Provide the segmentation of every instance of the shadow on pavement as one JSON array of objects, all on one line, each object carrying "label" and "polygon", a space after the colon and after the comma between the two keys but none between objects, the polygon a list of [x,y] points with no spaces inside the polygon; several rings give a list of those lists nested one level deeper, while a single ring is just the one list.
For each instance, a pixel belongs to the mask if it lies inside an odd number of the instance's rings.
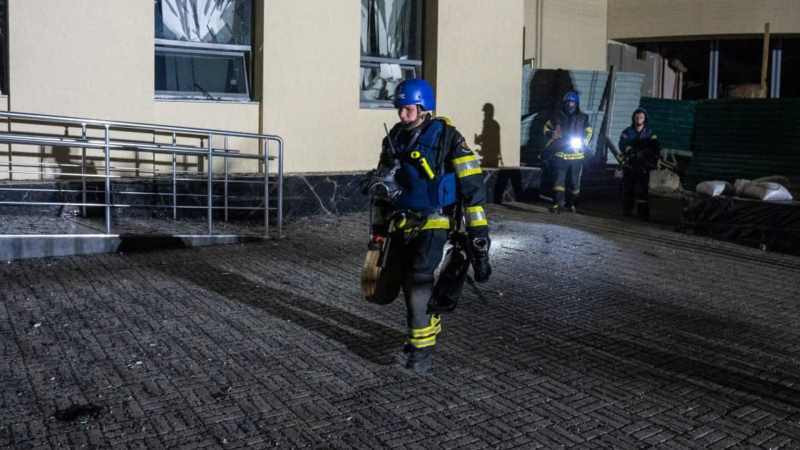
[{"label": "shadow on pavement", "polygon": [[165,270],[176,277],[180,277],[229,299],[240,302],[259,309],[275,317],[292,323],[341,343],[358,356],[373,363],[383,365],[396,364],[396,350],[401,350],[406,334],[397,330],[343,310],[274,286],[258,284],[240,275],[229,273],[225,278],[225,283],[221,283],[216,279],[208,279],[207,274],[224,272],[224,270],[205,263],[201,262],[184,265],[180,267],[170,267]]}]

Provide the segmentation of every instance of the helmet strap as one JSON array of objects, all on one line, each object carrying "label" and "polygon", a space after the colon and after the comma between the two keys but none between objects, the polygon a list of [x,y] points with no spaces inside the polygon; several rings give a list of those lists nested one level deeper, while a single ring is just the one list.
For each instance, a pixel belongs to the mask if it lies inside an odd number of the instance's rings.
[{"label": "helmet strap", "polygon": [[420,105],[415,105],[417,110],[417,119],[413,122],[407,125],[403,126],[403,129],[407,130],[411,130],[421,125],[425,120],[427,115],[427,111],[423,109]]}]

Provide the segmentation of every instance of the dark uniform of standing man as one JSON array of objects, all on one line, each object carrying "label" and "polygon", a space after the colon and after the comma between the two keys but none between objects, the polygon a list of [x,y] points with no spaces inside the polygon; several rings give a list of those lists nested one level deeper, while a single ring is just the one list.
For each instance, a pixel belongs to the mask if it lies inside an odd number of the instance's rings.
[{"label": "dark uniform of standing man", "polygon": [[[570,212],[575,212],[577,199],[580,192],[582,168],[584,156],[584,151],[591,139],[592,131],[587,114],[581,112],[579,96],[576,92],[568,92],[563,98],[561,111],[554,118],[546,123],[544,129],[545,136],[549,139],[545,147],[545,152],[548,156],[551,167],[555,171],[554,192],[554,203],[549,210],[554,213],[561,213],[566,207]],[[569,181],[569,196],[565,205],[566,182]]]},{"label": "dark uniform of standing man", "polygon": [[619,142],[619,150],[623,153],[625,164],[623,171],[622,189],[623,193],[623,215],[630,216],[635,205],[639,219],[649,220],[649,178],[650,172],[658,162],[659,156],[659,147],[657,137],[647,123],[647,111],[643,108],[637,108],[632,115],[632,125],[622,132]]},{"label": "dark uniform of standing man", "polygon": [[388,274],[397,274],[391,282],[398,284],[395,296],[402,284],[407,310],[408,338],[405,349],[410,353],[405,367],[418,373],[425,372],[429,367],[431,355],[441,328],[441,316],[426,312],[434,287],[434,271],[441,262],[449,231],[454,227],[453,218],[457,208],[462,208],[473,256],[472,265],[476,281],[487,281],[491,273],[488,255],[490,244],[487,219],[484,209],[485,189],[479,161],[462,136],[446,119],[433,118],[431,113],[435,108],[435,100],[431,86],[421,78],[403,81],[397,88],[394,101],[400,120],[384,139],[378,170],[397,167],[395,177],[399,186],[399,192],[389,200],[377,200],[373,206],[373,225],[371,246],[391,235],[387,266],[383,269]]}]

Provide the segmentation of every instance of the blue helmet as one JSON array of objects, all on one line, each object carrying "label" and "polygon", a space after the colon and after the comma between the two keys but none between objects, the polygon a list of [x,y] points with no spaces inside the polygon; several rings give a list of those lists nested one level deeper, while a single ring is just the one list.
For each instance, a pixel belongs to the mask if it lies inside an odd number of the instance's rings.
[{"label": "blue helmet", "polygon": [[569,92],[564,95],[562,102],[566,102],[571,101],[577,103],[575,104],[580,104],[580,101],[578,93],[574,92]]},{"label": "blue helmet", "polygon": [[428,82],[423,79],[409,79],[400,83],[396,89],[394,99],[394,107],[400,107],[414,105],[419,105],[425,110],[430,111],[435,110],[436,106],[434,94],[432,88]]}]

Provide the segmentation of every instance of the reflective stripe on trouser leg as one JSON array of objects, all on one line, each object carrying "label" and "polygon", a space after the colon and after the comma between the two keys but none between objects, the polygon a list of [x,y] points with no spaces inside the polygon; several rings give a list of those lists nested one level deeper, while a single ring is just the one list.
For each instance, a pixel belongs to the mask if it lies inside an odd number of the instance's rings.
[{"label": "reflective stripe on trouser leg", "polygon": [[564,206],[565,192],[565,187],[568,164],[562,159],[557,158],[554,160],[556,163],[556,176],[554,182],[554,203],[560,208]]},{"label": "reflective stripe on trouser leg", "polygon": [[411,273],[408,278],[405,285],[405,293],[407,312],[407,319],[409,344],[417,348],[422,348],[435,345],[436,341],[436,336],[440,330],[440,319],[436,316],[430,315],[426,313],[428,304],[433,292],[433,282],[434,278],[432,274]]},{"label": "reflective stripe on trouser leg", "polygon": [[488,225],[486,214],[484,208],[481,206],[467,207],[466,210],[467,227],[471,228]]},{"label": "reflective stripe on trouser leg", "polygon": [[409,342],[410,345],[416,348],[421,348],[430,347],[436,344],[436,337],[441,331],[441,319],[439,315],[431,315],[429,325],[423,328],[409,328],[408,332]]},{"label": "reflective stripe on trouser leg", "polygon": [[566,161],[568,168],[569,188],[570,198],[569,202],[571,205],[575,205],[579,192],[580,194],[581,183],[582,167],[583,165],[581,160]]}]

